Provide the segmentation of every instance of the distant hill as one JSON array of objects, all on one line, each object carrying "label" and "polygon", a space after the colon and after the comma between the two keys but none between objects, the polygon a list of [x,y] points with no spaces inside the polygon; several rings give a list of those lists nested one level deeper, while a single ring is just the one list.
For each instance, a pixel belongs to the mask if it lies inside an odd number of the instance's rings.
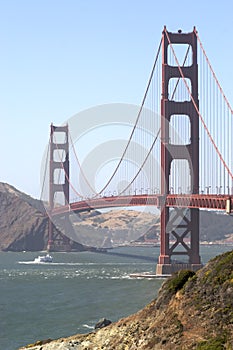
[{"label": "distant hill", "polygon": [[224,212],[205,211],[201,210],[200,213],[200,235],[201,241],[214,242],[222,241],[223,239],[226,243],[228,242],[232,242],[233,244],[233,216],[229,215]]},{"label": "distant hill", "polygon": [[[160,216],[146,212],[141,212],[134,210],[112,210],[105,213],[96,212],[94,216],[89,216],[89,214],[82,214],[80,220],[74,222],[76,234],[81,243],[88,243],[91,245],[104,246],[108,247],[134,241],[141,243],[145,242],[158,243],[160,238]],[[208,243],[233,243],[233,217],[223,212],[206,211],[200,210],[200,241]],[[93,236],[93,229],[95,233]]]},{"label": "distant hill", "polygon": [[134,242],[141,236],[145,237],[148,231],[153,227],[153,239],[157,241],[159,240],[159,216],[150,213],[137,211],[138,210],[122,210],[116,209],[104,213],[96,212],[94,216],[90,216],[87,214],[81,214],[80,221],[75,221],[74,225],[78,241],[84,244],[107,248],[120,245]]},{"label": "distant hill", "polygon": [[[104,213],[97,211],[87,212],[71,216],[70,219],[73,223],[74,231],[74,239],[82,245],[94,247],[109,247],[137,241],[139,242],[152,241],[159,242],[160,228],[159,216],[146,212],[141,212],[134,210],[112,210]],[[37,251],[46,249],[48,237],[48,220],[43,203],[39,200],[33,198],[8,184],[0,182],[0,250],[11,251]],[[223,241],[228,242],[233,241],[233,219],[231,216],[208,211],[200,211],[200,237],[202,241],[213,242]],[[75,242],[73,247],[79,250],[79,245],[75,247]]]}]

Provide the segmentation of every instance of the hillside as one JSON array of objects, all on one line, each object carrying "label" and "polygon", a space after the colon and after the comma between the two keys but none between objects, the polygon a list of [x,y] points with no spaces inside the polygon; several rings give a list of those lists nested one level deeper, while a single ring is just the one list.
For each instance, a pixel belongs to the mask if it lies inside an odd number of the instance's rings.
[{"label": "hillside", "polygon": [[159,242],[159,216],[150,213],[133,210],[111,210],[111,211],[103,213],[98,212],[94,215],[81,214],[79,220],[74,221],[74,225],[78,241],[86,245],[109,248],[110,247],[128,243],[136,240],[141,236],[146,237],[147,234],[153,226],[153,239]]},{"label": "hillside", "polygon": [[[19,191],[9,184],[4,183],[0,183],[0,251],[36,251],[45,250],[47,246],[48,236],[48,218],[46,215],[44,205],[40,200],[34,199],[28,195]],[[84,249],[81,245],[74,244],[75,249]]]},{"label": "hillside", "polygon": [[14,187],[4,183],[0,183],[0,250],[22,251],[23,250],[42,250],[46,245],[47,239],[46,235],[48,222],[44,214],[44,208],[42,204],[39,200],[36,200],[14,188]]},{"label": "hillside", "polygon": [[78,335],[53,341],[38,341],[37,344],[27,346],[21,349],[42,350],[63,350],[67,349],[86,350],[100,349],[105,350],[172,350],[186,350],[190,349],[207,350],[233,349],[233,250],[213,259],[203,268],[196,273],[189,271],[181,271],[165,281],[160,290],[157,298],[144,308],[135,314],[111,324],[106,327],[85,335]]}]

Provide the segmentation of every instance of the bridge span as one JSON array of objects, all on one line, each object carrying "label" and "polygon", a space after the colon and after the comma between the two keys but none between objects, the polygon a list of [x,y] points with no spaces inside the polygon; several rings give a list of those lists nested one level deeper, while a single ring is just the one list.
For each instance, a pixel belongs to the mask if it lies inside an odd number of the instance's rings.
[{"label": "bridge span", "polygon": [[154,195],[138,195],[132,196],[128,195],[124,196],[114,196],[99,198],[88,199],[75,202],[71,202],[67,205],[55,207],[49,214],[55,217],[55,216],[71,212],[79,213],[79,212],[109,208],[143,206],[154,206],[160,208],[164,206],[176,208],[194,208],[210,210],[224,211],[228,214],[233,213],[233,196],[227,195],[204,195],[206,194],[199,195],[193,194],[175,195],[171,194],[164,196],[158,194]]}]

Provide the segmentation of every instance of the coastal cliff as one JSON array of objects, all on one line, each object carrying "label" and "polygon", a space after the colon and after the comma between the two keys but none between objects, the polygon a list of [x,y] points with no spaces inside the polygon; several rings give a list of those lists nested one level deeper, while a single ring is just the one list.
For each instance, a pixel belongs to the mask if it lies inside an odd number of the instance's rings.
[{"label": "coastal cliff", "polygon": [[85,350],[147,350],[151,349],[158,350],[185,350],[189,349],[208,350],[233,349],[233,250],[213,259],[204,267],[196,273],[189,271],[180,271],[164,282],[159,292],[158,297],[143,309],[134,314],[91,333],[82,335],[80,334],[56,340],[39,341],[20,349],[43,350],[63,350],[68,349]]}]

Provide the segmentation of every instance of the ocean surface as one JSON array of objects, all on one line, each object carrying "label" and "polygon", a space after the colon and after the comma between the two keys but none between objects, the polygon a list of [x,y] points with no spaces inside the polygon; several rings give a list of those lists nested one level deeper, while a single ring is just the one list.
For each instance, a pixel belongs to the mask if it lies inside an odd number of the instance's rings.
[{"label": "ocean surface", "polygon": [[[125,247],[111,250],[106,254],[86,252],[78,253],[53,253],[53,262],[36,264],[32,261],[41,253],[22,253],[0,252],[0,349],[9,350],[14,350],[24,345],[43,339],[64,337],[79,333],[90,332],[99,319],[104,317],[114,321],[133,313],[140,309],[157,296],[158,291],[164,279],[140,279],[130,278],[130,273],[141,272],[155,272],[156,264],[159,253],[159,247]],[[209,259],[225,251],[232,250],[233,247],[210,245],[201,247],[202,262],[206,263]]]}]

